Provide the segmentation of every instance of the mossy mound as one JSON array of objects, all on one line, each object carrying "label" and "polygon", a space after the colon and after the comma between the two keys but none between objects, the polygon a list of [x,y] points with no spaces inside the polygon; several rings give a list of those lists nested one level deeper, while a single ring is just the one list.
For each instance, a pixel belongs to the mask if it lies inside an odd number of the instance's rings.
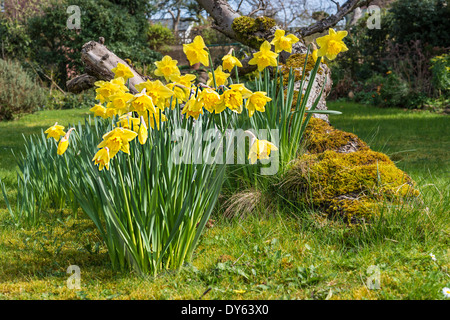
[{"label": "mossy mound", "polygon": [[324,120],[312,117],[309,122],[305,130],[305,139],[308,152],[313,153],[320,153],[327,150],[331,150],[342,153],[346,153],[361,150],[368,150],[369,148],[366,143],[356,136],[355,134],[335,129]]},{"label": "mossy mound", "polygon": [[255,19],[247,16],[242,16],[235,19],[232,24],[232,28],[236,35],[237,39],[241,42],[246,44],[258,50],[260,46],[265,40],[265,35],[269,34],[271,28],[275,27],[276,23],[274,19],[266,17],[259,17]]},{"label": "mossy mound", "polygon": [[415,184],[409,176],[395,166],[395,164],[384,154],[367,149],[349,153],[341,153],[329,150],[318,154],[306,154],[299,158],[288,170],[282,182],[282,188],[288,197],[295,201],[317,209],[321,209],[326,215],[343,217],[348,223],[355,223],[369,219],[378,213],[380,203],[387,201],[391,203],[398,203],[412,197],[417,197],[419,192],[414,188]]}]

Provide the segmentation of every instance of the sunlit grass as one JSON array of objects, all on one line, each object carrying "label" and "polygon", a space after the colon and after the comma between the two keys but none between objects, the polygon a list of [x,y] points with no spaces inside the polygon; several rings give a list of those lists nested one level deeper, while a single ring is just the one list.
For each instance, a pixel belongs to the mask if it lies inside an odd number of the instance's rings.
[{"label": "sunlit grass", "polygon": [[[210,289],[201,299],[324,299],[328,296],[332,299],[445,299],[441,292],[444,286],[450,287],[450,219],[448,162],[450,158],[449,149],[449,120],[445,116],[422,112],[407,112],[397,109],[379,109],[354,104],[330,103],[330,109],[340,110],[344,114],[331,117],[331,124],[337,128],[355,133],[368,143],[373,150],[385,152],[418,183],[424,203],[410,203],[413,209],[387,208],[384,217],[360,228],[350,228],[340,221],[324,219],[319,213],[285,205],[274,205],[271,212],[262,204],[246,219],[228,220],[216,212],[214,227],[206,229],[193,258],[192,265],[186,265],[180,273],[166,272],[154,277],[143,278],[133,273],[119,273],[111,271],[110,260],[92,222],[81,213],[76,220],[66,211],[49,210],[44,214],[45,223],[37,229],[23,230],[9,225],[3,200],[0,200],[0,299],[197,299]],[[0,155],[0,177],[8,181],[8,193],[14,193],[15,165],[9,149],[13,148],[16,153],[22,149],[22,132],[37,133],[58,121],[65,125],[82,120],[88,110],[69,110],[40,112],[10,123],[0,123],[1,144]],[[67,289],[67,266],[75,264],[81,268],[81,291]],[[378,291],[367,288],[368,269],[372,264],[380,267],[381,287]],[[432,252],[437,257],[436,263],[428,256]]]}]

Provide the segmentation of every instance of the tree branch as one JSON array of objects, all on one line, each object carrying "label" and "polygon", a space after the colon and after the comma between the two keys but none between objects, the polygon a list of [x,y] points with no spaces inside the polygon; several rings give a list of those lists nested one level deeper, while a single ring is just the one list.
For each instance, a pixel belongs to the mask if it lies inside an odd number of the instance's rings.
[{"label": "tree branch", "polygon": [[350,12],[354,10],[355,8],[363,4],[368,5],[372,0],[365,1],[357,0],[348,0],[341,6],[336,14],[332,15],[327,18],[323,20],[319,21],[311,26],[306,27],[298,29],[295,33],[303,37],[305,37],[317,33],[319,33],[337,24],[341,20]]}]

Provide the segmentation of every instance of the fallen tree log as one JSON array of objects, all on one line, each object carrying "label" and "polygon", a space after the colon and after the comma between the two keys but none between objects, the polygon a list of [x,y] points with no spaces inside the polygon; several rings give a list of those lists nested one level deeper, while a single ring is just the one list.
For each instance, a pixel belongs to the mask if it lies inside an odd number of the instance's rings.
[{"label": "fallen tree log", "polygon": [[89,88],[94,86],[94,82],[100,80],[108,81],[114,78],[114,73],[110,70],[116,67],[118,63],[122,63],[130,68],[134,75],[134,77],[129,80],[129,84],[130,92],[134,94],[138,92],[134,87],[139,83],[144,82],[148,79],[138,72],[124,60],[120,58],[113,52],[106,47],[100,39],[101,42],[91,41],[83,45],[81,52],[81,60],[85,67],[86,73],[68,81],[66,85],[69,92],[78,93]]}]

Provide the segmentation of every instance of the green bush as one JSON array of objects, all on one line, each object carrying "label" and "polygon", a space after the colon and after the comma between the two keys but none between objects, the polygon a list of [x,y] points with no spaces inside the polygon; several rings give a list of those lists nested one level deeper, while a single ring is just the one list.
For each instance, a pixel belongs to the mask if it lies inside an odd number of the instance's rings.
[{"label": "green bush", "polygon": [[390,35],[397,43],[408,43],[411,41],[419,40],[423,43],[433,46],[446,47],[450,46],[450,7],[447,0],[398,0],[394,2],[390,11],[393,17],[393,22],[391,26]]},{"label": "green bush", "polygon": [[7,19],[0,17],[0,50],[1,58],[5,59],[7,57],[13,57],[17,59],[20,59],[28,56],[30,52],[30,48],[29,47],[31,40],[29,36],[26,31],[26,28],[21,24],[17,22],[7,20]]},{"label": "green bush", "polygon": [[[450,28],[448,16],[450,12],[450,8],[444,0],[398,0],[393,2],[389,9],[381,11],[381,29],[368,29],[366,24],[368,15],[359,20],[357,24],[349,27],[349,36],[344,40],[349,50],[331,63],[333,82],[333,89],[331,97],[336,99],[346,97],[350,91],[354,92],[356,98],[365,103],[369,102],[382,106],[386,105],[411,108],[420,108],[428,98],[435,98],[441,95],[447,82],[448,88],[448,65],[445,58],[430,59],[446,52],[450,44]],[[378,85],[385,84],[380,91],[375,88],[368,88],[374,79],[378,81]],[[385,80],[378,79],[385,76],[387,71],[392,71],[392,75]]]},{"label": "green bush", "polygon": [[30,76],[29,74],[25,72],[20,63],[13,61],[7,61],[0,58],[0,120],[8,120],[12,119],[14,115],[32,112],[37,108],[42,107],[46,100],[45,90],[40,87]]},{"label": "green bush", "polygon": [[85,108],[94,106],[92,102],[95,96],[95,91],[93,89],[77,94],[66,92],[64,95],[62,92],[54,90],[51,94],[48,94],[46,103],[43,108],[51,110],[60,109],[64,109]]},{"label": "green bush", "polygon": [[431,68],[433,77],[432,80],[434,85],[436,89],[446,91],[450,90],[450,54],[443,54],[435,57],[430,60],[431,64]]},{"label": "green bush", "polygon": [[168,45],[173,44],[175,40],[175,36],[170,29],[158,23],[159,24],[153,24],[148,27],[147,34],[148,39],[147,41],[149,45],[152,50],[161,51],[168,51]]}]

